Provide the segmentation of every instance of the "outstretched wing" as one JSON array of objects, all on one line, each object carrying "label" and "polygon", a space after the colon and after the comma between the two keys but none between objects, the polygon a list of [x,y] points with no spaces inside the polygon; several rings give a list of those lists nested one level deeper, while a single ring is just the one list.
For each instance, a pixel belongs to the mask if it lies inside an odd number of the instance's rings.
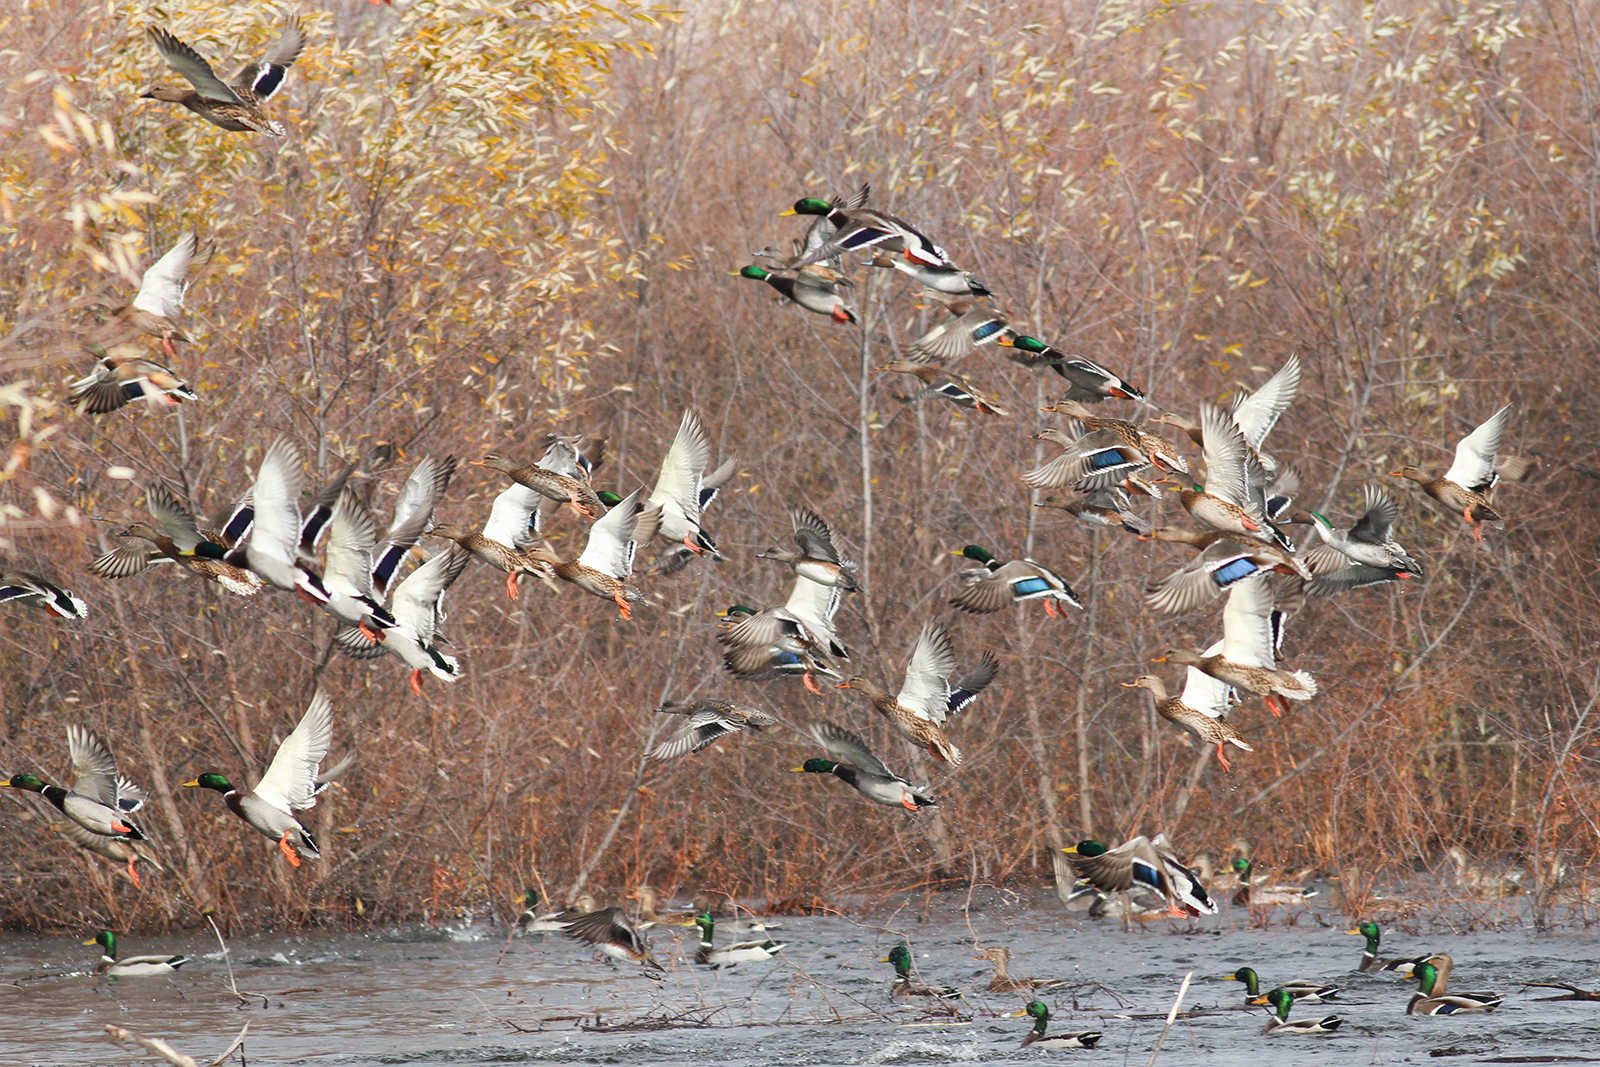
[{"label": "outstretched wing", "polygon": [[1509,420],[1511,407],[1507,404],[1457,444],[1453,463],[1445,475],[1447,479],[1462,487],[1475,491],[1482,492],[1492,485],[1495,478],[1495,462],[1501,438]]},{"label": "outstretched wing", "polygon": [[330,746],[333,722],[331,700],[318,688],[298,725],[280,746],[267,770],[252,792],[256,797],[287,813],[314,807],[318,766]]},{"label": "outstretched wing", "polygon": [[174,71],[189,81],[200,96],[210,101],[244,105],[236,91],[221,80],[206,61],[188,45],[160,27],[151,27],[148,32],[153,43],[164,60]]},{"label": "outstretched wing", "polygon": [[902,688],[897,698],[900,704],[910,709],[919,717],[941,726],[949,713],[950,690],[948,678],[956,665],[953,643],[947,630],[937,622],[931,620],[925,623],[914,646]]}]

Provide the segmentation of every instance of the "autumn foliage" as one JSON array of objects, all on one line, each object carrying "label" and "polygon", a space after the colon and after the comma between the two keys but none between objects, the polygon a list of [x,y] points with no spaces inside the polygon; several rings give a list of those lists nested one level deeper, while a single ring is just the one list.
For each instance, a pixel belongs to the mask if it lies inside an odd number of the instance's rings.
[{"label": "autumn foliage", "polygon": [[[1352,894],[1436,864],[1448,846],[1529,865],[1542,918],[1582,917],[1600,810],[1596,596],[1600,287],[1597,29],[1588,5],[1161,4],[710,3],[678,13],[617,2],[421,3],[306,12],[309,45],[271,108],[287,138],[229,134],[137,93],[170,75],[144,37],[150,14],[39,2],[6,23],[38,48],[0,55],[0,361],[8,456],[0,481],[9,567],[45,572],[91,602],[81,624],[14,607],[0,615],[1,771],[66,776],[65,724],[97,728],[153,799],[144,821],[162,865],[140,890],[47,830],[53,814],[5,790],[0,923],[160,925],[213,905],[231,917],[383,922],[505,908],[525,885],[618,898],[640,882],[786,902],[973,879],[1047,882],[1052,846],[1164,829],[1190,853],[1248,839],[1257,860],[1341,871]],[[1318,675],[1321,695],[1280,721],[1249,703],[1231,717],[1256,748],[1221,769],[1123,687],[1167,646],[1215,639],[1215,612],[1162,621],[1142,610],[1144,585],[1183,562],[1183,553],[1036,509],[1019,474],[1050,453],[1030,439],[1061,386],[982,348],[960,368],[1015,413],[1003,420],[908,396],[907,378],[876,370],[944,316],[901,275],[852,264],[857,327],[803,312],[729,272],[802,231],[778,212],[800,196],[850,192],[867,180],[876,204],[911,219],[985,281],[1018,328],[1105,364],[1148,391],[1152,409],[1112,400],[1102,411],[1133,419],[1232,398],[1299,353],[1306,379],[1270,446],[1301,470],[1308,506],[1348,522],[1374,479],[1402,499],[1398,532],[1426,578],[1313,602],[1292,622],[1284,658]],[[315,483],[357,460],[355,483],[381,513],[421,455],[535,457],[547,430],[604,432],[609,456],[596,482],[624,493],[649,481],[688,406],[740,469],[706,519],[728,559],[641,581],[634,622],[572,587],[505,599],[502,576],[475,564],[450,594],[447,632],[466,676],[413,696],[393,659],[358,664],[332,651],[332,622],[289,595],[240,599],[166,569],[110,584],[84,570],[142,510],[142,486],[162,482],[206,510],[235,499],[276,436],[306,445]],[[854,693],[731,681],[716,658],[716,609],[782,603],[790,574],[754,554],[788,538],[787,508],[804,504],[831,521],[865,584],[838,617],[858,671],[893,684],[926,617],[949,620],[966,663],[995,648],[1000,679],[952,728],[967,763],[950,774],[892,735]],[[217,259],[189,293],[190,343],[178,355],[199,402],[81,417],[64,404],[66,383],[89,369],[78,343],[135,289],[140,270],[190,228],[217,242]],[[914,817],[866,803],[829,777],[788,773],[814,751],[787,730],[745,734],[668,765],[641,759],[668,726],[651,708],[692,694],[736,696],[800,726],[824,718],[865,733],[890,765],[931,786],[942,806]],[[337,707],[334,751],[361,757],[310,814],[325,857],[291,872],[271,845],[180,782],[213,768],[252,779],[320,683]],[[1407,462],[1443,468],[1453,442],[1505,402],[1516,405],[1506,449],[1540,461],[1530,482],[1497,490],[1507,522],[1485,545],[1387,472]],[[1051,621],[1035,604],[985,617],[951,617],[960,547],[1035,558],[1068,576],[1085,609]],[[266,9],[204,1],[171,10],[169,28],[226,70],[277,33]],[[503,480],[470,466],[455,477],[440,517],[481,524]],[[580,547],[586,526],[568,512],[549,531],[559,551]],[[1168,500],[1142,505],[1155,521],[1187,521]]]}]

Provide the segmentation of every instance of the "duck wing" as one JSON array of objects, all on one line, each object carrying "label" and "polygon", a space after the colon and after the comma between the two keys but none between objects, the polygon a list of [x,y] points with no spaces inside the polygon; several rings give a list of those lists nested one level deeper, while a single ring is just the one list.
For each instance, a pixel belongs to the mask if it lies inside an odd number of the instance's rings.
[{"label": "duck wing", "polygon": [[118,809],[118,777],[115,759],[108,745],[100,735],[82,726],[72,724],[67,727],[67,737],[72,767],[73,780],[71,791],[112,809]]},{"label": "duck wing", "polygon": [[247,63],[234,78],[233,85],[239,89],[250,91],[261,103],[270,100],[281,87],[287,71],[301,53],[306,42],[301,21],[297,18],[290,21],[282,34],[267,50],[262,58]]},{"label": "duck wing", "polygon": [[[183,299],[187,288],[186,275],[199,250],[198,239],[194,232],[186,234],[144,273],[138,293],[132,302],[133,307],[169,319],[176,319],[183,307]],[[199,266],[209,262],[212,252],[209,245]]]},{"label": "duck wing", "polygon": [[943,725],[950,712],[951,692],[948,679],[957,664],[950,633],[938,622],[930,620],[925,623],[913,648],[903,684],[897,699],[902,706],[911,709],[916,716],[937,725]]},{"label": "duck wing", "polygon": [[201,97],[214,102],[246,106],[237,92],[218,77],[208,62],[188,45],[162,28],[152,26],[148,31],[149,37],[168,66],[187,80]]},{"label": "duck wing", "polygon": [[297,726],[279,747],[265,773],[252,791],[254,797],[287,814],[314,807],[319,763],[326,754],[330,743],[333,723],[331,700],[319,688]]},{"label": "duck wing", "polygon": [[693,408],[684,411],[675,439],[663,460],[655,485],[647,499],[650,504],[664,505],[672,501],[693,526],[698,524],[702,478],[710,457],[710,442],[702,421]]},{"label": "duck wing", "polygon": [[1511,405],[1507,404],[1457,444],[1454,461],[1444,477],[1454,483],[1475,492],[1484,492],[1495,483],[1495,462],[1501,438],[1509,420]]},{"label": "duck wing", "polygon": [[1222,643],[1222,654],[1235,664],[1275,669],[1274,636],[1271,617],[1275,605],[1272,584],[1262,577],[1238,583],[1230,589],[1223,615],[1224,636]]},{"label": "duck wing", "polygon": [[618,579],[624,579],[631,575],[636,545],[634,538],[635,530],[643,505],[640,496],[642,490],[637,489],[591,525],[588,542],[578,562],[582,565],[598,570]]},{"label": "duck wing", "polygon": [[833,723],[823,721],[810,726],[810,733],[827,752],[838,761],[852,765],[869,774],[902,782],[906,781],[888,769],[886,765],[873,753],[860,736]]},{"label": "duck wing", "polygon": [[1263,442],[1283,413],[1292,402],[1299,388],[1301,377],[1301,365],[1298,355],[1291,355],[1284,365],[1255,392],[1236,401],[1232,412],[1233,420],[1239,427],[1245,441],[1251,448],[1260,449]]}]

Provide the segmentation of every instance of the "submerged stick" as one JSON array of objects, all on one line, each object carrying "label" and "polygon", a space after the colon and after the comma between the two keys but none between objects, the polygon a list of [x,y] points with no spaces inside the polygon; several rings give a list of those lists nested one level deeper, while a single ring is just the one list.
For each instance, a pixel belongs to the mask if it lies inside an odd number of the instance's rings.
[{"label": "submerged stick", "polygon": [[1166,1038],[1181,1008],[1182,1003],[1189,987],[1193,971],[1186,974],[1181,984],[1175,1000],[1166,1018],[1166,1022],[1162,1032],[1159,1036],[1146,1067],[1153,1067]]}]

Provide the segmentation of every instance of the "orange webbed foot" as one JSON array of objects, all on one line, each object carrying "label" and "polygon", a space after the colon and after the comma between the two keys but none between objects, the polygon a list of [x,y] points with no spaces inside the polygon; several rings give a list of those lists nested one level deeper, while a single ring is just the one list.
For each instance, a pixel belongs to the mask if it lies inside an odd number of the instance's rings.
[{"label": "orange webbed foot", "polygon": [[136,857],[129,858],[127,869],[130,879],[136,888],[143,889],[135,867]]},{"label": "orange webbed foot", "polygon": [[358,629],[368,640],[374,643],[381,643],[385,641],[383,633],[370,625],[365,619],[358,623]]},{"label": "orange webbed foot", "polygon": [[941,753],[936,745],[930,742],[926,746],[930,756],[936,760],[943,762],[947,762],[946,757]]},{"label": "orange webbed foot", "polygon": [[914,813],[918,810],[916,803],[909,794],[902,796],[900,803],[907,810]]},{"label": "orange webbed foot", "polygon": [[803,683],[806,688],[815,695],[822,695],[822,691],[815,682],[809,669],[803,676]]},{"label": "orange webbed foot", "polygon": [[692,534],[686,534],[683,540],[684,545],[696,554],[700,556],[705,556],[705,550],[692,540]]},{"label": "orange webbed foot", "polygon": [[170,333],[162,335],[162,347],[165,354],[169,359],[176,359],[177,353],[174,346],[173,346]]},{"label": "orange webbed foot", "polygon": [[507,573],[506,586],[506,591],[509,598],[516,601],[519,597],[519,592],[517,580],[517,574],[514,570]]},{"label": "orange webbed foot", "polygon": [[579,514],[586,518],[595,519],[597,516],[594,510],[575,496],[573,496],[569,501],[570,506]]},{"label": "orange webbed foot", "polygon": [[1223,769],[1227,773],[1231,773],[1231,766],[1224,753],[1224,747],[1223,742],[1217,742],[1217,758]]},{"label": "orange webbed foot", "polygon": [[1044,602],[1044,607],[1048,616],[1052,618],[1058,618],[1059,614],[1055,607],[1053,598],[1046,598]]},{"label": "orange webbed foot", "polygon": [[278,845],[291,864],[296,867],[301,866],[301,861],[294,848],[289,842],[290,830],[285,830]]},{"label": "orange webbed foot", "polygon": [[1286,700],[1282,697],[1275,694],[1269,694],[1264,701],[1266,707],[1275,717],[1280,718],[1288,711],[1288,706]]},{"label": "orange webbed foot", "polygon": [[112,828],[118,833],[125,834],[133,834],[133,826],[120,822],[113,821],[111,824]]},{"label": "orange webbed foot", "polygon": [[627,600],[624,594],[618,593],[613,598],[618,607],[621,618],[627,621],[631,621],[631,609]]},{"label": "orange webbed foot", "polygon": [[409,681],[410,686],[414,693],[420,697],[423,691],[422,684],[422,670],[416,669],[411,673]]}]

